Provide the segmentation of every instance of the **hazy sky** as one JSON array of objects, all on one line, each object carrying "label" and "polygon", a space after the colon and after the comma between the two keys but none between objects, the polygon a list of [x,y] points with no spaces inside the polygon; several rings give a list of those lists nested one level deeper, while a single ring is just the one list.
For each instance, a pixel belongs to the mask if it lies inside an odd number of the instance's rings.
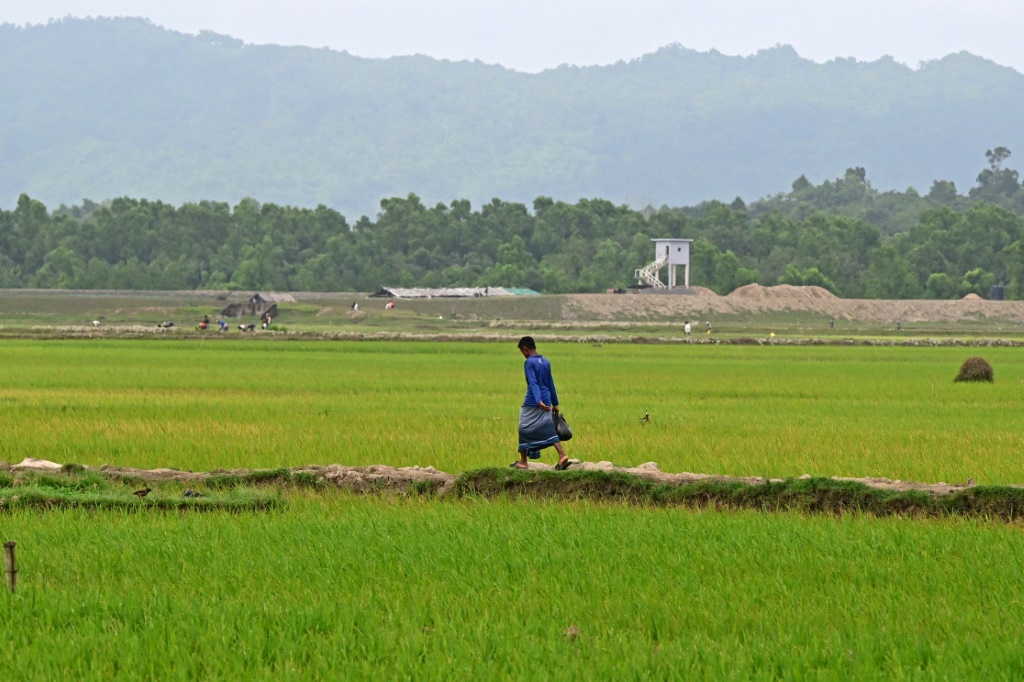
[{"label": "hazy sky", "polygon": [[476,59],[530,72],[563,64],[605,64],[637,57],[673,42],[702,51],[714,48],[726,54],[748,55],[776,44],[792,44],[802,56],[821,62],[840,56],[872,61],[885,54],[912,66],[962,49],[1024,72],[1024,0],[0,0],[0,23],[39,23],[66,16],[144,16],[160,26],[191,33],[206,29],[235,36],[247,42],[328,47],[367,57],[420,54],[449,59]]}]

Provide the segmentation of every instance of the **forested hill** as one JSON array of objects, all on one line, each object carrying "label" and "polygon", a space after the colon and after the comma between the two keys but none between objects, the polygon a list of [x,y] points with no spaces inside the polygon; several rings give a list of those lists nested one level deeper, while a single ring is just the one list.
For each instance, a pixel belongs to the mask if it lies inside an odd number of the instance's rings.
[{"label": "forested hill", "polygon": [[235,202],[246,196],[297,206],[325,205],[350,216],[375,215],[381,198],[416,193],[427,205],[466,198],[478,206],[494,197],[528,203],[539,195],[572,202],[582,197],[602,197],[617,204],[678,206],[710,199],[754,199],[786,190],[803,173],[813,182],[841,175],[849,167],[869,167],[875,187],[902,190],[911,185],[924,193],[934,178],[945,178],[964,188],[974,180],[980,152],[1000,145],[1024,151],[1024,75],[968,54],[955,54],[912,70],[889,59],[868,63],[842,59],[818,65],[781,46],[745,59],[669,46],[635,61],[600,67],[563,67],[530,75],[476,62],[446,62],[418,56],[373,61],[326,49],[248,45],[210,32],[192,36],[165,30],[140,19],[64,20],[39,27],[0,26],[0,206],[12,207],[22,191],[52,206],[125,196],[158,197],[173,204],[203,198]]}]

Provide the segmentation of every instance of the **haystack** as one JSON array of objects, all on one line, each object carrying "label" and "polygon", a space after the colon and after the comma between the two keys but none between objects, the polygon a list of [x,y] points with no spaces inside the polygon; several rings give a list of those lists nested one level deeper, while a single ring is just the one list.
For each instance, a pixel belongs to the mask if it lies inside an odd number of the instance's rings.
[{"label": "haystack", "polygon": [[987,361],[980,357],[976,356],[967,359],[962,365],[958,374],[954,380],[956,382],[969,382],[986,381],[990,383],[994,382],[993,368]]}]

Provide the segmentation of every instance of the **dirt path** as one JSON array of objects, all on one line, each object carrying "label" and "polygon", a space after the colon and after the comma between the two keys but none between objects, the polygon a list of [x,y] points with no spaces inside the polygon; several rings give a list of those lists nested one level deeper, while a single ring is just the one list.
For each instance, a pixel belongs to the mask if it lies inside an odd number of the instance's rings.
[{"label": "dirt path", "polygon": [[[334,464],[323,466],[311,466],[288,469],[289,474],[311,476],[331,487],[358,492],[387,491],[405,491],[417,486],[427,486],[443,494],[451,489],[458,476],[429,467],[396,467],[381,465],[356,467]],[[161,468],[151,470],[105,465],[97,469],[110,478],[128,478],[156,482],[179,481],[183,483],[201,483],[213,478],[236,477],[242,483],[249,481],[257,482],[271,477],[276,470],[222,469],[206,472],[184,472],[173,469]],[[675,486],[704,481],[739,482],[754,486],[766,483],[763,477],[739,477],[683,472],[676,473],[662,472],[654,461],[635,467],[617,467],[610,462],[583,462],[572,460],[570,471],[597,471],[625,473],[656,482]],[[833,477],[832,480],[854,482],[873,488],[896,491],[916,490],[936,496],[946,496],[974,486],[974,482],[958,483],[922,483],[870,477],[852,478]],[[14,471],[38,471],[54,473],[62,470],[62,465],[46,460],[27,458],[18,464],[4,467]],[[553,466],[542,463],[530,463],[530,471],[553,471]],[[784,479],[768,479],[775,484]],[[811,478],[806,474],[799,478]]]}]

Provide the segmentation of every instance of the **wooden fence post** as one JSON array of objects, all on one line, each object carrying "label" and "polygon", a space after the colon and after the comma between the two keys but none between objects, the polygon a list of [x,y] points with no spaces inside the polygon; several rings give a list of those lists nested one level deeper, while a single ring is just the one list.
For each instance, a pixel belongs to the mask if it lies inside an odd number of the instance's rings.
[{"label": "wooden fence post", "polygon": [[4,545],[5,569],[8,587],[11,593],[15,592],[17,580],[17,573],[15,559],[15,549],[16,543],[13,541],[7,541]]}]

